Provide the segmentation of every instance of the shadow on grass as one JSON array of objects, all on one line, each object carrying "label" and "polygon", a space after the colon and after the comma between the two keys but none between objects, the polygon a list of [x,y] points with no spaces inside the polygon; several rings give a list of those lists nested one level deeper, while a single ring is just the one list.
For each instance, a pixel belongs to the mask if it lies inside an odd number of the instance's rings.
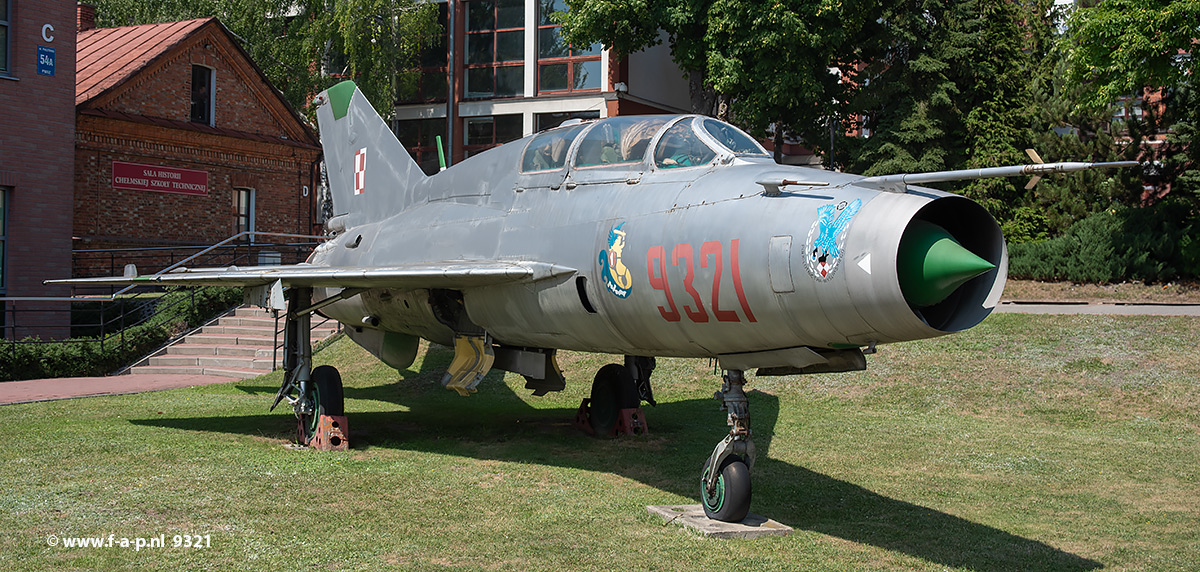
[{"label": "shadow on grass", "polygon": [[[463,399],[437,386],[438,371],[402,371],[402,382],[362,388],[345,387],[346,399],[373,400],[406,406],[409,411],[348,412],[354,449],[381,447],[523,463],[534,463],[616,474],[683,497],[698,498],[699,465],[725,433],[724,416],[711,399],[663,402],[647,411],[651,435],[614,441],[591,439],[571,426],[575,409],[534,409],[507,388],[498,372],[489,375],[473,399]],[[780,411],[777,397],[751,391],[751,412],[759,453],[756,467],[754,511],[797,528],[896,551],[946,566],[985,571],[1019,570],[1038,571],[1090,570],[1102,567],[1099,563],[999,529],[876,493],[860,486],[768,457],[770,441]],[[294,419],[278,413],[262,415],[130,420],[133,424],[189,430],[288,437],[294,429]],[[246,393],[273,394],[275,387],[238,385]]]}]

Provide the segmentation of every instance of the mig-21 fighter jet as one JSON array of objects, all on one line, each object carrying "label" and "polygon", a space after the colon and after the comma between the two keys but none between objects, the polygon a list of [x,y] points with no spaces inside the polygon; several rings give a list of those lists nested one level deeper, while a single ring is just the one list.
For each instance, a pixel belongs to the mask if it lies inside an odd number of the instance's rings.
[{"label": "mig-21 fighter jet", "polygon": [[559,126],[486,151],[432,176],[425,175],[354,84],[346,81],[321,93],[315,100],[334,213],[325,226],[331,236],[301,265],[189,269],[153,275],[54,281],[77,284],[229,285],[246,287],[247,298],[286,313],[284,380],[275,404],[286,398],[300,421],[302,441],[311,437],[322,414],[342,415],[341,376],[330,366],[311,368],[309,319],[315,311],[343,323],[350,338],[396,369],[414,362],[420,337],[453,348],[454,356],[442,384],[467,396],[492,368],[519,373],[536,396],[566,387],[555,357],[558,349],[623,355],[623,359],[598,370],[585,414],[594,433],[611,434],[625,412],[654,399],[651,382],[656,356],[715,358],[724,372],[719,393],[731,428],[706,461],[699,475],[701,501],[710,518],[738,522],[748,513],[755,452],[744,385],[747,370],[761,376],[861,370],[877,345],[947,335],[979,324],[997,304],[1006,279],[1007,251],[1000,228],[985,209],[966,198],[916,184],[974,178],[1041,174],[1136,164],[1040,163],[1012,167],[871,177],[776,164],[757,141],[727,122],[696,115],[619,117]]}]

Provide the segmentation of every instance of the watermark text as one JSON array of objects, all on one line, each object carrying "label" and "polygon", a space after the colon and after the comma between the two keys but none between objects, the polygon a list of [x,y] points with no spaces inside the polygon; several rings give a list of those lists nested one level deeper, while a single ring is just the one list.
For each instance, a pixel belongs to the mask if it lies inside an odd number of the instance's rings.
[{"label": "watermark text", "polygon": [[131,549],[138,551],[145,549],[163,549],[167,548],[182,549],[204,549],[211,547],[211,538],[209,534],[178,534],[169,536],[165,534],[160,534],[156,536],[136,537],[128,537],[111,534],[103,536],[61,537],[51,533],[46,539],[47,545],[51,547],[74,548],[112,548]]}]

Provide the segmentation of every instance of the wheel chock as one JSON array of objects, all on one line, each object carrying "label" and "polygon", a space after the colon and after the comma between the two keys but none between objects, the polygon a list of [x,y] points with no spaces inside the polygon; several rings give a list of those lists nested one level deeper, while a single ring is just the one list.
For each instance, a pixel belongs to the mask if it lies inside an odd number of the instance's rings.
[{"label": "wheel chock", "polygon": [[[628,408],[620,410],[617,422],[608,437],[614,437],[622,435],[648,435],[649,431],[643,410],[639,408]],[[574,417],[573,425],[590,436],[596,436],[590,420],[590,398],[584,398]]]},{"label": "wheel chock", "polygon": [[317,430],[307,445],[314,449],[324,451],[345,451],[349,448],[347,416],[336,416],[322,415],[319,420]]},{"label": "wheel chock", "polygon": [[614,429],[614,435],[648,435],[648,428],[643,410],[640,408],[629,408],[620,410],[620,412],[617,423]]},{"label": "wheel chock", "polygon": [[590,410],[590,398],[584,398],[580,406],[577,411],[573,422],[574,426],[590,436],[596,436],[594,431],[589,420]]}]

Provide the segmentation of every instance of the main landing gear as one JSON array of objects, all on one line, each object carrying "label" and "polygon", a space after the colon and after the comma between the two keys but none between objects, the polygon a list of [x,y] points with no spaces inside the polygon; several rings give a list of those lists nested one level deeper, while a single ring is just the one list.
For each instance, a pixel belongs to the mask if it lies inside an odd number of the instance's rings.
[{"label": "main landing gear", "polygon": [[323,450],[344,450],[348,448],[348,425],[344,412],[343,386],[339,372],[331,366],[325,365],[312,369],[311,332],[311,313],[323,304],[306,305],[313,295],[311,288],[291,288],[286,292],[287,304],[284,333],[284,379],[271,407],[272,412],[285,398],[292,407],[297,419],[297,443]]},{"label": "main landing gear", "polygon": [[700,489],[703,508],[708,518],[728,522],[740,522],[748,515],[751,498],[751,485],[750,472],[755,460],[755,447],[751,437],[749,418],[748,400],[743,388],[745,381],[742,370],[728,370],[723,376],[722,390],[714,394],[714,398],[722,402],[722,410],[728,411],[727,422],[731,429],[723,441],[717,445],[704,465],[701,476]]},{"label": "main landing gear", "polygon": [[613,437],[626,434],[641,435],[648,433],[645,416],[640,406],[642,399],[655,406],[649,379],[655,365],[654,357],[634,356],[625,356],[625,364],[608,364],[599,370],[594,380],[590,398],[585,398],[577,412],[575,425],[588,434],[599,437]]}]

